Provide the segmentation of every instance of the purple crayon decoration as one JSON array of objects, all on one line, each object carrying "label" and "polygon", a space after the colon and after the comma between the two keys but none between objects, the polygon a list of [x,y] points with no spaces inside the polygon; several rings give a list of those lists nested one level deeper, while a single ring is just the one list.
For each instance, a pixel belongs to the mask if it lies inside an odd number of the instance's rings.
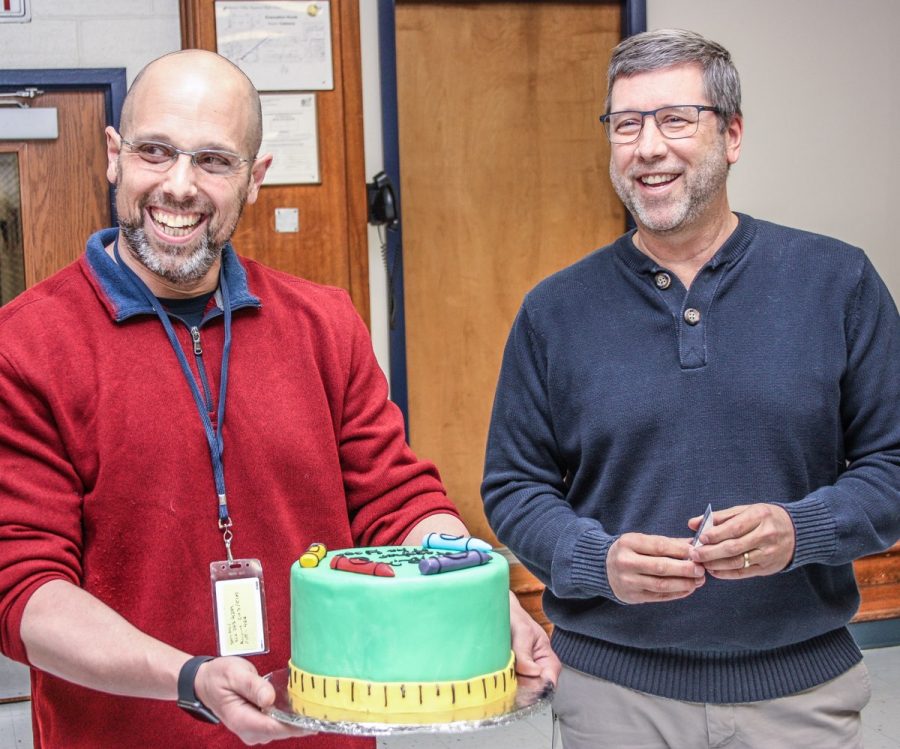
[{"label": "purple crayon decoration", "polygon": [[420,573],[424,575],[436,574],[478,566],[488,563],[491,558],[489,554],[479,550],[471,550],[434,557],[425,558],[419,562]]},{"label": "purple crayon decoration", "polygon": [[373,562],[364,557],[347,557],[343,555],[335,555],[331,560],[330,567],[337,570],[382,577],[396,577],[393,569],[389,564],[378,562]]},{"label": "purple crayon decoration", "polygon": [[423,548],[434,549],[441,549],[455,551],[467,551],[476,550],[487,553],[492,551],[492,547],[484,541],[478,538],[431,532],[424,537],[422,544]]}]

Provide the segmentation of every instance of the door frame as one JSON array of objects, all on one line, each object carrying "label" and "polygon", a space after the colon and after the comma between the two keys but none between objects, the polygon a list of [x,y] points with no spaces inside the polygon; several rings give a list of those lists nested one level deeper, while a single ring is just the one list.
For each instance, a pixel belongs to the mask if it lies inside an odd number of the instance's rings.
[{"label": "door frame", "polygon": [[[396,48],[396,0],[378,0],[378,29],[381,88],[382,139],[384,164],[383,169],[390,181],[399,220],[387,226],[385,231],[386,263],[388,270],[387,291],[390,314],[389,333],[389,362],[391,399],[403,413],[407,440],[409,439],[408,388],[402,242],[402,198],[400,190],[400,171]],[[599,4],[617,4],[621,5],[623,39],[646,30],[646,0],[595,0]]]},{"label": "door frame", "polygon": [[[0,88],[34,86],[47,91],[74,91],[97,90],[104,94],[106,125],[118,128],[123,104],[127,90],[125,68],[75,68],[71,69],[0,69]],[[115,224],[116,220],[114,193],[113,186],[109,185],[108,189],[111,225]]]}]

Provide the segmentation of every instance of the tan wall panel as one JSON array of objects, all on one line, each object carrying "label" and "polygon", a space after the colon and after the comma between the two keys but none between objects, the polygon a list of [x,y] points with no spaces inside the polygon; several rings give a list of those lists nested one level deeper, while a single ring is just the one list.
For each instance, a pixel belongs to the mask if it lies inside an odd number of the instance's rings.
[{"label": "tan wall panel", "polygon": [[624,229],[624,210],[612,191],[607,176],[609,151],[598,120],[605,94],[605,71],[610,51],[620,38],[619,4],[539,2],[517,3],[396,3],[399,118],[411,442],[418,455],[434,460],[473,533],[492,539],[482,512],[479,490],[490,411],[503,347],[512,321],[526,291],[539,280],[617,237]]}]

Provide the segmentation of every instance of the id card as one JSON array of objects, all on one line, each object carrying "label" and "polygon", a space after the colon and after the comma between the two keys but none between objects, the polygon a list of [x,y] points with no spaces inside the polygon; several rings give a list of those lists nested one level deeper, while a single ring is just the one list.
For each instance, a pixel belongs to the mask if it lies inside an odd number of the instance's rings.
[{"label": "id card", "polygon": [[210,563],[210,573],[218,651],[219,656],[262,654],[269,651],[263,575],[260,562],[256,559],[236,559],[230,562],[226,561]]},{"label": "id card", "polygon": [[708,504],[700,524],[691,543],[692,547],[698,547],[703,545],[700,539],[701,534],[714,525],[713,521],[711,504]]}]

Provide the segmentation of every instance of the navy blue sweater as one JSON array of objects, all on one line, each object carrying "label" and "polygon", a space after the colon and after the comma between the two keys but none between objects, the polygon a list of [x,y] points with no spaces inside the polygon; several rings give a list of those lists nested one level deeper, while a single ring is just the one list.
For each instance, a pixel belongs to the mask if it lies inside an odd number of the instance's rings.
[{"label": "navy blue sweater", "polygon": [[[862,252],[832,239],[741,216],[738,228],[686,290],[677,278],[635,248],[631,233],[542,282],[528,294],[515,321],[504,354],[488,440],[483,494],[487,516],[499,539],[546,585],[543,608],[555,626],[553,643],[564,664],[640,691],[684,700],[723,703],[768,699],[801,691],[841,674],[862,657],[846,627],[860,603],[851,560],[890,547],[900,535],[900,321],[890,294]],[[780,503],[791,516],[796,532],[795,558],[782,574],[736,581],[709,579],[695,594],[676,602],[626,605],[615,598],[606,576],[607,550],[620,534],[631,531],[685,538],[691,535],[686,522],[711,503],[714,510],[758,502]]]}]

